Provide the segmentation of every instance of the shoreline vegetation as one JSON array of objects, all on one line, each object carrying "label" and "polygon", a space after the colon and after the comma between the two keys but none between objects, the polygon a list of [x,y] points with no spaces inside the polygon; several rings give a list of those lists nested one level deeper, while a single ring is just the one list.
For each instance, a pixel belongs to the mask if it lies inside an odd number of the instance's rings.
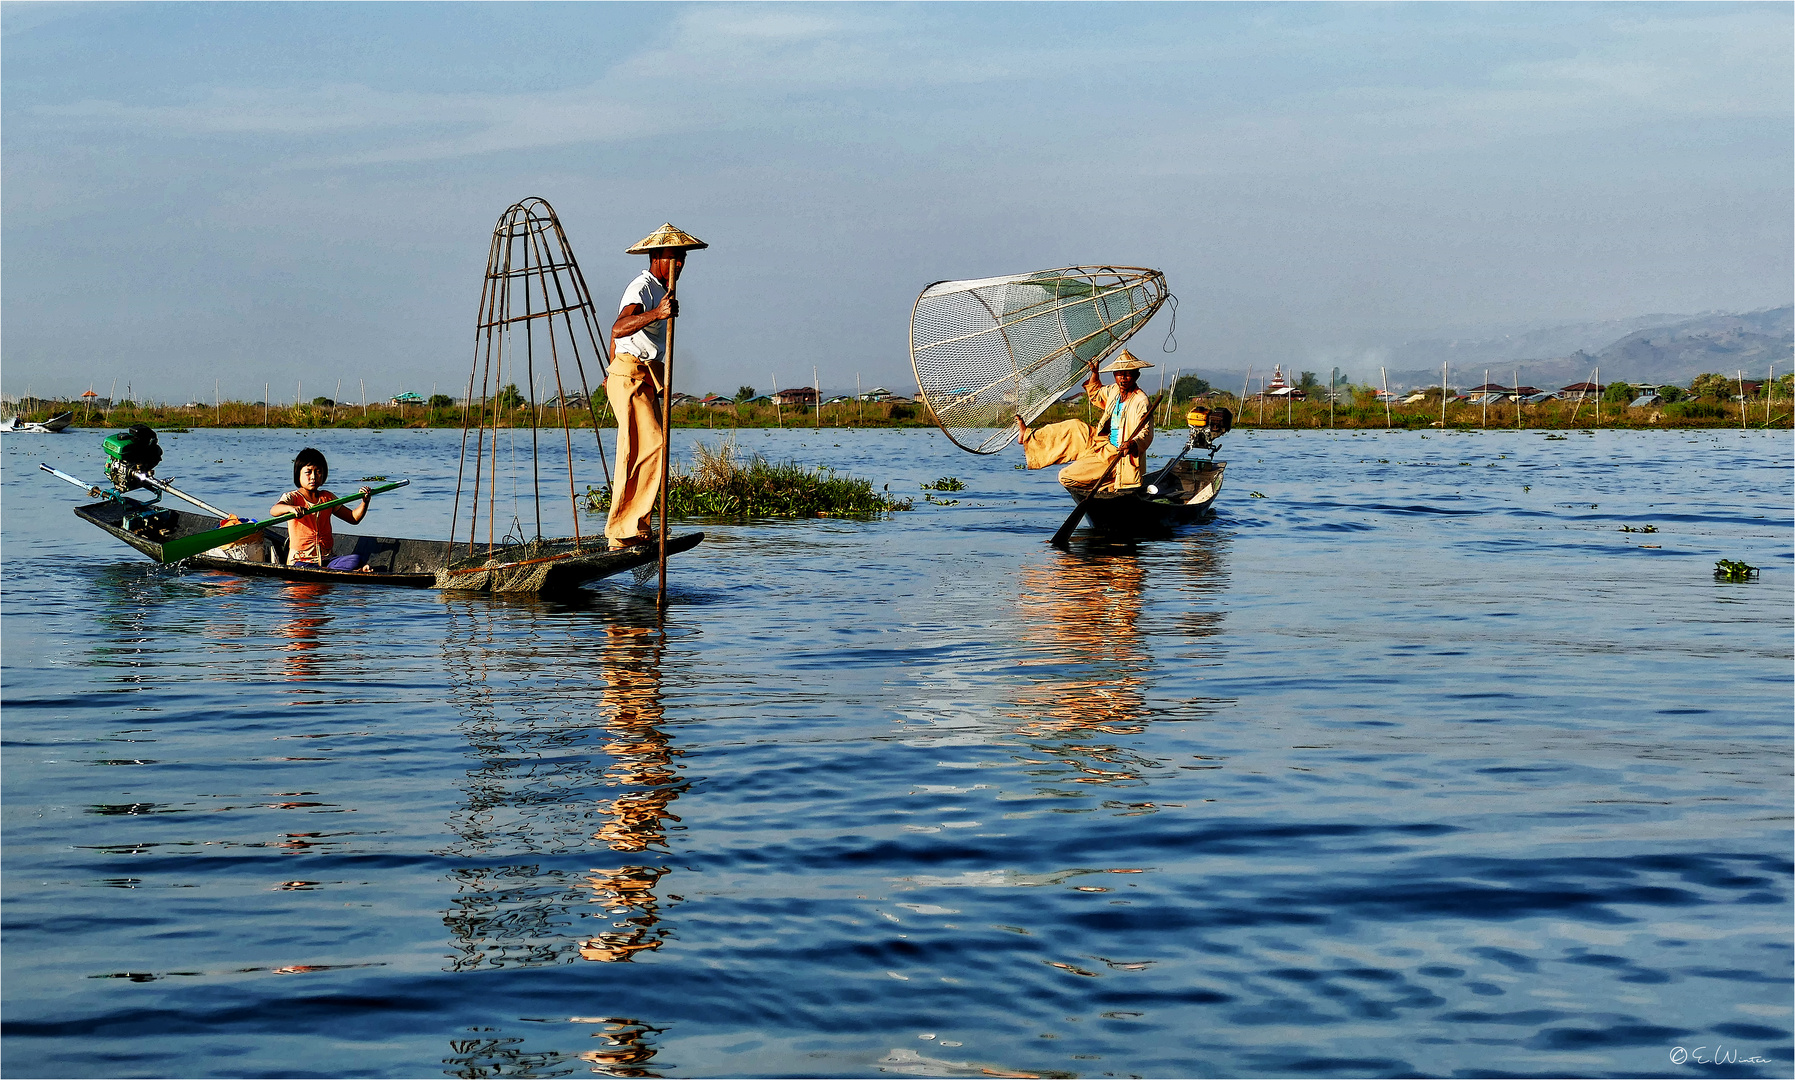
[{"label": "shoreline vegetation", "polygon": [[[1751,395],[1742,401],[1701,397],[1635,408],[1622,401],[1554,400],[1536,404],[1447,402],[1443,423],[1438,386],[1423,400],[1411,404],[1379,403],[1368,388],[1340,393],[1331,410],[1327,400],[1241,399],[1230,393],[1174,400],[1156,418],[1161,429],[1180,429],[1191,405],[1224,406],[1235,412],[1235,428],[1276,430],[1377,429],[1491,429],[1558,430],[1606,427],[1641,430],[1738,427],[1795,429],[1795,415],[1785,383],[1780,379],[1773,396]],[[122,401],[108,409],[86,408],[78,401],[32,399],[18,414],[22,420],[41,421],[66,410],[75,412],[71,428],[108,429],[145,423],[160,431],[201,428],[355,429],[452,428],[493,423],[493,401],[466,417],[461,406],[308,404],[281,406],[229,401],[198,407]],[[673,427],[719,431],[774,428],[935,428],[931,410],[922,402],[859,402],[850,400],[821,406],[753,404],[714,406],[686,402],[673,408]],[[1070,418],[1096,420],[1087,403],[1081,399],[1056,404],[1034,421],[1038,425]],[[500,409],[497,427],[529,428],[533,412],[526,403]],[[561,410],[538,407],[534,413],[540,428],[560,428]],[[593,415],[586,409],[569,409],[566,414],[568,427],[591,428]],[[615,427],[608,405],[597,410],[600,427]]]},{"label": "shoreline vegetation", "polygon": [[[694,444],[690,466],[676,460],[672,465],[667,492],[667,506],[669,518],[874,516],[914,508],[913,500],[874,490],[869,480],[843,475],[826,466],[806,467],[793,462],[772,463],[759,453],[742,460],[731,439],[726,437],[715,447],[701,441]],[[588,487],[582,499],[587,512],[595,516],[609,512],[611,487]]]}]

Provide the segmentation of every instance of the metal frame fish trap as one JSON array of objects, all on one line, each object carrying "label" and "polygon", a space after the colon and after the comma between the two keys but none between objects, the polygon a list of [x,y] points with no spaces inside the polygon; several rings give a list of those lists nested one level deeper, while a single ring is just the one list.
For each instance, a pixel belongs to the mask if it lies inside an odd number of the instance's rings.
[{"label": "metal frame fish trap", "polygon": [[922,290],[913,309],[909,348],[918,386],[938,425],[957,446],[975,453],[996,453],[1015,439],[1014,416],[1031,422],[1082,380],[1092,363],[1101,363],[1152,317],[1169,296],[1162,272],[1138,267],[1076,266],[1001,277],[937,282]]}]

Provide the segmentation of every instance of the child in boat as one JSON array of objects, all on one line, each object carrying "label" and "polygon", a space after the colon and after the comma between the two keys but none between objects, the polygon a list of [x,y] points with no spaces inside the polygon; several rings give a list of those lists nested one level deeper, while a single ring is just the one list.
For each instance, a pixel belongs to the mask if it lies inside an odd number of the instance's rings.
[{"label": "child in boat", "polygon": [[362,570],[362,557],[354,554],[332,559],[333,536],[331,518],[337,516],[352,524],[359,523],[368,511],[372,491],[366,486],[361,487],[362,501],[352,509],[346,504],[323,513],[305,513],[309,508],[336,498],[333,493],[322,488],[328,476],[328,464],[323,454],[314,448],[305,447],[293,459],[295,490],[288,492],[269,512],[275,516],[296,513],[306,514],[289,522],[289,565],[339,570]]}]

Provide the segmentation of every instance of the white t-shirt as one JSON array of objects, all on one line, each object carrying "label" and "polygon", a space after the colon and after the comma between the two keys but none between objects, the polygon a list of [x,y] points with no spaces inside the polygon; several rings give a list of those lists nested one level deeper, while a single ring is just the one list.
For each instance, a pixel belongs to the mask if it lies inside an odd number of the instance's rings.
[{"label": "white t-shirt", "polygon": [[[616,340],[616,350],[636,356],[647,362],[661,357],[665,347],[667,321],[663,319],[654,322],[633,334]],[[651,311],[661,304],[666,295],[666,289],[650,271],[645,269],[626,287],[620,302],[619,313],[633,305],[639,305],[644,312]]]}]

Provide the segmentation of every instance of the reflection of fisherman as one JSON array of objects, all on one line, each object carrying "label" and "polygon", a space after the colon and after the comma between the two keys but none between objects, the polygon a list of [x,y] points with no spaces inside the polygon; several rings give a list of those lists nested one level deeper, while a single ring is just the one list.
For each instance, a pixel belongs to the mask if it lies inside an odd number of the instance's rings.
[{"label": "reflection of fisherman", "polygon": [[1081,420],[1072,419],[1044,426],[1032,433],[1019,415],[1016,420],[1028,468],[1039,469],[1050,465],[1066,464],[1059,474],[1060,483],[1078,495],[1087,494],[1116,463],[1100,494],[1139,488],[1143,480],[1145,453],[1153,438],[1150,399],[1137,387],[1138,371],[1153,366],[1122,350],[1118,359],[1102,370],[1114,373],[1114,386],[1104,386],[1094,363],[1084,386],[1088,399],[1106,418],[1095,428]]},{"label": "reflection of fisherman", "polygon": [[660,394],[671,390],[665,386],[665,355],[669,321],[678,315],[677,300],[668,293],[683,268],[686,251],[708,245],[668,224],[627,250],[627,254],[648,254],[652,263],[625,288],[612,332],[614,352],[604,387],[619,425],[616,471],[606,534],[613,549],[645,543],[652,537],[648,525],[662,481],[662,459],[665,440],[660,409]]},{"label": "reflection of fisherman", "polygon": [[[600,710],[609,740],[604,749],[615,759],[606,779],[627,789],[598,809],[605,822],[594,837],[613,851],[633,855],[666,848],[666,820],[679,821],[668,805],[685,790],[673,760],[678,752],[660,726],[664,718],[660,677],[663,637],[652,628],[608,625],[601,653],[605,676]],[[660,902],[654,889],[668,868],[633,863],[612,869],[593,869],[586,878],[590,902],[602,907],[593,917],[611,922],[609,929],[589,933],[578,949],[583,959],[602,962],[628,962],[637,952],[659,948],[667,930],[658,926]]]}]

